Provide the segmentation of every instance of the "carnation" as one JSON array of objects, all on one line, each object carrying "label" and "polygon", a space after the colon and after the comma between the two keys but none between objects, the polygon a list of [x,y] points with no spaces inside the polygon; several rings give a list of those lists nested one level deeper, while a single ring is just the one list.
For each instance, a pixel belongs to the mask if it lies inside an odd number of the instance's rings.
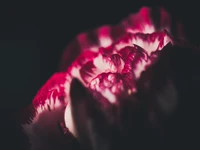
[{"label": "carnation", "polygon": [[[167,48],[172,47],[177,44],[178,39],[183,38],[183,33],[180,29],[180,24],[175,23],[176,32],[172,32],[172,19],[168,12],[162,8],[158,9],[158,13],[160,14],[160,18],[155,18],[152,14],[152,9],[147,7],[143,7],[136,13],[132,14],[123,20],[117,25],[106,25],[96,29],[78,35],[66,48],[61,59],[60,71],[54,74],[50,78],[37,93],[30,106],[25,109],[21,116],[21,123],[25,134],[29,142],[29,149],[33,150],[44,149],[65,149],[69,148],[73,141],[78,139],[82,135],[76,124],[81,121],[73,117],[79,117],[83,115],[78,112],[79,107],[73,98],[86,100],[87,96],[82,92],[89,93],[91,99],[98,101],[99,107],[106,110],[113,106],[119,109],[122,107],[124,98],[133,101],[131,108],[137,110],[137,103],[136,96],[140,87],[138,84],[146,85],[146,82],[141,80],[149,68],[158,62],[162,51],[166,51]],[[163,110],[168,113],[174,108],[174,103],[168,107],[162,102]],[[167,92],[174,93],[172,100],[176,96],[174,86],[169,82],[168,86],[171,90]],[[111,120],[115,120],[111,124],[116,121],[111,115]],[[84,127],[86,121],[82,121]],[[83,116],[83,118],[87,119],[87,116]],[[150,79],[150,76],[145,77]],[[79,88],[80,85],[84,87]],[[96,102],[94,104],[96,109]]]}]

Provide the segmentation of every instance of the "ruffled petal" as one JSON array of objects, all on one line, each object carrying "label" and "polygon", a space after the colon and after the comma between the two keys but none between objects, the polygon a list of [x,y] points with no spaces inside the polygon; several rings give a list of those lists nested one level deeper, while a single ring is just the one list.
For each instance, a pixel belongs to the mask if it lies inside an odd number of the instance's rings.
[{"label": "ruffled petal", "polygon": [[152,22],[151,11],[151,9],[147,7],[144,7],[140,9],[138,13],[134,14],[131,14],[129,17],[122,21],[122,23],[125,28],[127,32],[134,33],[140,32],[141,33],[152,33],[156,31],[156,30]]},{"label": "ruffled petal", "polygon": [[[35,97],[33,101],[34,108],[35,107],[44,106],[44,105],[49,105],[46,103],[48,103],[47,99],[50,99],[52,97],[54,100],[57,96],[59,99],[57,99],[61,102],[59,103],[63,103],[64,101],[64,95],[65,97],[64,88],[64,84],[66,80],[65,78],[66,74],[67,73],[55,73],[44,85],[38,92]],[[50,93],[54,93],[52,94],[50,94]],[[47,93],[48,93],[49,93],[48,95]],[[46,107],[48,106],[45,106]]]},{"label": "ruffled petal", "polygon": [[91,82],[91,80],[97,76],[98,75],[104,72],[110,72],[114,73],[121,72],[124,66],[124,62],[120,56],[116,54],[114,54],[108,57],[104,56],[101,55],[103,54],[99,54],[94,60],[89,62],[82,66],[82,68],[80,70],[80,74],[82,79],[86,85]]},{"label": "ruffled petal", "polygon": [[173,22],[171,17],[170,15],[164,8],[152,9],[148,7],[142,7],[137,13],[131,14],[117,25],[111,26],[113,25],[106,25],[96,29],[88,31],[89,32],[79,34],[66,48],[62,56],[60,68],[61,71],[66,71],[66,70],[71,64],[83,51],[87,51],[87,50],[95,52],[98,52],[100,47],[104,47],[105,48],[112,45],[113,43],[117,41],[125,35],[125,34],[130,33],[138,33],[149,34],[155,32],[159,32],[165,30],[169,33],[173,35],[174,32],[176,37],[183,38],[184,36],[183,29],[180,23],[174,22]]},{"label": "ruffled petal", "polygon": [[172,43],[172,39],[168,36],[168,34],[166,30],[165,30],[161,32],[155,32],[151,34],[146,34],[140,33],[132,34],[132,43],[135,45],[142,47],[148,54],[149,55],[151,55],[151,53],[161,49],[170,42]]},{"label": "ruffled petal", "polygon": [[154,32],[157,32],[165,30],[172,35],[179,38],[184,38],[184,31],[182,25],[178,22],[174,22],[174,21],[170,14],[164,8],[160,7],[158,8],[142,7],[138,12],[138,13],[131,14],[120,23],[124,26],[124,27],[126,30],[126,32],[133,33],[141,33],[150,34]]},{"label": "ruffled petal", "polygon": [[132,47],[126,47],[129,48],[131,52],[128,55],[126,60],[125,65],[122,71],[122,75],[125,83],[130,89],[133,92],[135,92],[136,88],[135,84],[134,80],[135,81],[139,78],[142,71],[144,71],[148,61],[148,56],[146,52],[140,47],[136,46]]},{"label": "ruffled petal", "polygon": [[61,124],[64,123],[64,114],[65,108],[68,102],[68,99],[66,99],[66,95],[64,91],[64,85],[66,81],[66,73],[57,73],[52,76],[38,92],[31,105],[23,110],[21,113],[20,118],[20,123],[22,124],[23,130],[23,131],[26,135],[28,137],[29,147],[30,150],[35,150],[44,149],[53,150],[58,148],[63,150],[69,148],[70,146],[70,141],[74,140],[73,139],[73,136],[69,133],[65,134],[62,130]]},{"label": "ruffled petal", "polygon": [[117,101],[117,95],[124,91],[125,86],[124,85],[121,74],[117,73],[113,73],[109,72],[107,73],[102,73],[100,74],[96,77],[90,82],[89,87],[90,88],[98,92],[103,96],[111,103],[116,103]]}]

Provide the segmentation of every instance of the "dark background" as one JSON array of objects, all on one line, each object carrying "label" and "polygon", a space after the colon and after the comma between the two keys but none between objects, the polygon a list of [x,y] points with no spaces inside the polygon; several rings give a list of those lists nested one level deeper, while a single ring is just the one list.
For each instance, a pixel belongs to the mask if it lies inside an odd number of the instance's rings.
[{"label": "dark background", "polygon": [[117,2],[103,1],[96,1],[90,2],[84,1],[75,1],[71,2],[66,0],[65,2],[60,2],[56,1],[50,2],[42,2],[28,1],[24,2],[18,1],[9,2],[1,5],[0,14],[0,79],[0,93],[1,127],[2,131],[0,133],[5,141],[0,142],[7,145],[7,149],[14,147],[17,149],[19,139],[17,129],[14,123],[13,116],[22,108],[30,103],[37,91],[44,83],[58,68],[60,57],[67,44],[80,32],[105,24],[115,24],[125,17],[129,14],[138,11],[140,7],[145,5],[150,6],[162,5],[174,16],[180,19],[185,27],[186,34],[191,42],[198,45],[200,39],[198,38],[200,32],[198,15],[200,11],[197,5],[189,1],[185,4],[176,2],[176,4],[169,2],[150,3],[143,1],[121,1]]}]

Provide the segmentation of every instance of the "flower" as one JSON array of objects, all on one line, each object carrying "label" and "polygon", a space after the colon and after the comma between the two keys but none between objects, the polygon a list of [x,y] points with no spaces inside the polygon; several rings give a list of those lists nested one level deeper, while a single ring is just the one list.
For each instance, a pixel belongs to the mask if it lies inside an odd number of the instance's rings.
[{"label": "flower", "polygon": [[128,97],[137,93],[137,82],[140,78],[142,73],[157,60],[159,52],[163,50],[168,44],[174,45],[174,37],[182,37],[182,32],[178,31],[173,35],[171,31],[172,21],[171,17],[164,9],[160,8],[157,13],[160,13],[160,18],[156,19],[156,23],[152,14],[153,10],[144,6],[138,13],[132,14],[127,18],[123,20],[120,24],[113,26],[103,26],[94,30],[84,33],[78,35],[75,40],[70,43],[64,52],[61,63],[61,71],[53,75],[38,92],[30,106],[22,114],[22,123],[23,129],[30,142],[30,150],[45,149],[60,149],[68,148],[70,139],[77,136],[71,114],[70,95],[71,82],[76,77],[87,89],[98,93],[107,100],[110,104],[116,104],[118,99],[121,95]]}]

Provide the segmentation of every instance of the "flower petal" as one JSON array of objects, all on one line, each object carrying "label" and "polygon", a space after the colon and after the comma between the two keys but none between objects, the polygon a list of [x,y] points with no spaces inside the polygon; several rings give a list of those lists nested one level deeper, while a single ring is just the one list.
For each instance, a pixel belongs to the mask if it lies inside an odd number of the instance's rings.
[{"label": "flower petal", "polygon": [[161,32],[155,32],[151,34],[146,34],[140,33],[132,34],[132,43],[141,47],[149,54],[147,55],[151,55],[151,53],[161,49],[170,42],[172,43],[172,41],[170,37],[168,35],[167,31],[165,30]]},{"label": "flower petal", "polygon": [[135,91],[135,85],[134,81],[138,79],[139,78],[141,73],[145,68],[147,64],[148,60],[148,56],[146,52],[141,48],[137,46],[133,47],[128,47],[132,50],[129,51],[131,51],[127,57],[127,59],[125,63],[124,69],[122,70],[122,74],[125,82],[128,87],[132,89],[131,90]]},{"label": "flower petal", "polygon": [[[168,12],[164,9],[163,8],[153,9],[146,7],[142,7],[138,12],[130,15],[119,23],[119,24],[114,26],[110,25],[106,25],[96,29],[88,31],[89,32],[79,34],[66,48],[62,56],[60,68],[61,71],[66,71],[67,67],[69,67],[72,62],[84,51],[88,51],[87,50],[91,51],[98,52],[100,47],[107,47],[113,44],[113,42],[117,41],[118,40],[126,34],[129,33],[145,33],[143,34],[157,32],[165,30],[169,33],[173,35],[172,33],[172,27],[176,27],[174,28],[173,29],[173,33],[175,33],[176,37],[180,37],[183,38],[184,36],[183,30],[181,24],[180,24],[176,22],[171,22],[173,21]],[[154,13],[155,14],[159,14],[159,17],[155,17]]]},{"label": "flower petal", "polygon": [[118,52],[120,56],[121,56],[124,61],[127,60],[128,55],[133,51],[131,50],[133,50],[135,49],[131,46],[127,46],[123,48]]},{"label": "flower petal", "polygon": [[[170,15],[164,8],[160,7],[158,8],[142,7],[139,11],[138,13],[131,14],[120,23],[124,26],[124,27],[126,30],[126,32],[133,33],[145,33],[151,34],[149,33],[157,32],[165,30],[174,36],[183,38],[184,37],[184,33],[183,28],[179,22],[174,22],[172,17]],[[172,31],[173,29],[173,33]]]},{"label": "flower petal", "polygon": [[61,149],[65,149],[69,147],[69,143],[70,139],[73,139],[73,136],[70,134],[67,135],[68,139],[69,137],[68,141],[62,132],[59,127],[59,123],[64,121],[64,113],[65,107],[68,103],[68,99],[66,99],[66,95],[64,91],[64,85],[66,81],[66,73],[57,73],[53,75],[39,91],[34,99],[32,104],[23,111],[22,112],[20,118],[23,129],[25,133],[29,140],[31,150],[42,149],[54,149],[58,148]]},{"label": "flower petal", "polygon": [[[33,103],[34,107],[38,107],[42,105],[42,106],[48,103],[45,102],[47,102],[46,100],[50,98],[52,96],[54,100],[56,95],[59,99],[59,100],[61,103],[64,102],[64,97],[65,95],[64,90],[64,86],[66,73],[55,73],[44,85],[38,92],[35,97],[33,101]],[[46,94],[48,93],[57,93],[55,94]]]},{"label": "flower petal", "polygon": [[140,32],[141,33],[152,33],[156,31],[154,25],[152,23],[150,11],[151,11],[150,8],[146,7],[144,7],[140,9],[139,13],[133,14],[132,14],[127,18],[123,21],[122,22],[122,23],[126,29],[127,32],[134,33]]},{"label": "flower petal", "polygon": [[100,93],[111,103],[116,103],[116,101],[117,95],[121,93],[124,89],[125,88],[123,83],[121,74],[117,73],[113,73],[110,72],[106,73],[102,73],[100,74],[90,82],[89,87],[90,88]]},{"label": "flower petal", "polygon": [[83,66],[80,70],[80,75],[82,79],[85,83],[86,85],[94,78],[99,74],[103,73],[104,72],[112,72],[114,73],[121,72],[124,66],[124,62],[120,56],[116,54],[111,55],[110,57],[104,56],[103,57],[100,53],[94,60],[89,62],[84,65]]}]

